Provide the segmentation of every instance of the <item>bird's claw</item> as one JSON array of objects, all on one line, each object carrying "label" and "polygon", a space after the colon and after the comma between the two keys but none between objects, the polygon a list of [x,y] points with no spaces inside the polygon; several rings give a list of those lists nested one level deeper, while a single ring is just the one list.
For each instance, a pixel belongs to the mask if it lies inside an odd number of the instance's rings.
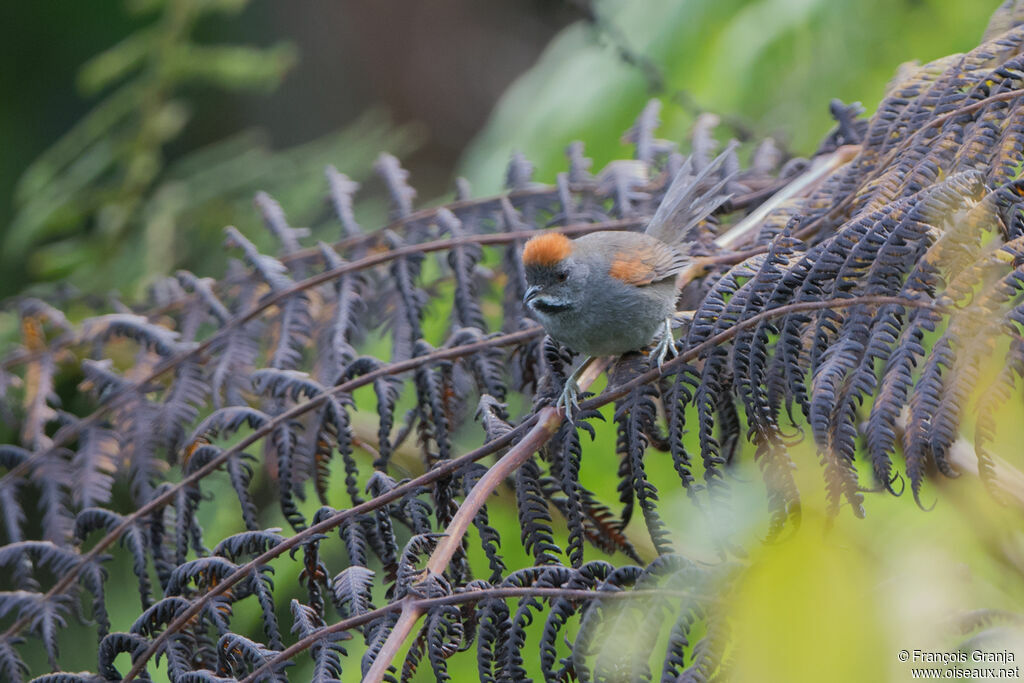
[{"label": "bird's claw", "polygon": [[566,419],[569,423],[573,423],[574,415],[579,412],[579,387],[574,376],[567,379],[567,380],[559,398],[556,403],[556,409],[563,409]]},{"label": "bird's claw", "polygon": [[657,367],[661,371],[666,358],[670,354],[674,357],[678,355],[671,327],[671,319],[666,319],[662,333],[652,355],[656,359]]}]

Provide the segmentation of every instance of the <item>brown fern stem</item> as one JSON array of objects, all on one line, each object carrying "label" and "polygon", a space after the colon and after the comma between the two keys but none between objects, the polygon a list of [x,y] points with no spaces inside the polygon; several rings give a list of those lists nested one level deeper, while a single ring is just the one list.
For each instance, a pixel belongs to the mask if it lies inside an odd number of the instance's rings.
[{"label": "brown fern stem", "polygon": [[273,657],[239,682],[242,683],[255,683],[260,677],[269,673],[277,666],[309,648],[328,635],[347,632],[387,614],[399,611],[407,604],[413,604],[424,612],[436,607],[446,605],[464,605],[490,599],[509,599],[523,597],[559,598],[573,600],[613,600],[647,598],[656,599],[693,597],[693,593],[673,589],[659,590],[601,591],[577,589],[531,587],[497,587],[462,592],[438,597],[413,599],[408,603],[394,602],[363,614],[345,619],[320,629],[316,633],[306,636]]},{"label": "brown fern stem", "polygon": [[[462,539],[473,519],[493,492],[558,431],[565,417],[563,410],[547,406],[537,414],[537,419],[530,432],[483,475],[459,506],[458,510],[426,564],[426,575],[443,573],[457,550],[461,545]],[[425,610],[415,599],[403,598],[401,615],[364,678],[364,683],[377,683],[382,680],[389,667]],[[585,392],[607,366],[607,359],[590,363],[577,380],[580,390]]]},{"label": "brown fern stem", "polygon": [[[376,246],[383,243],[386,231],[396,231],[415,223],[435,219],[442,207],[457,215],[465,210],[485,211],[489,207],[496,209],[500,207],[502,200],[506,199],[515,205],[516,200],[552,195],[557,190],[554,186],[544,185],[539,187],[512,191],[498,195],[475,199],[451,202],[439,207],[421,209],[401,218],[397,219],[375,231],[341,240],[332,244],[333,249],[344,251],[355,248]],[[313,247],[296,251],[281,258],[283,262],[321,258],[318,248]],[[606,225],[612,223],[624,223],[638,227],[644,224],[646,217],[635,217],[600,223]],[[596,188],[596,184],[573,184],[569,186],[571,192],[592,191]],[[569,229],[569,234],[583,226],[596,224],[575,224],[550,229],[562,231]],[[651,184],[641,189],[648,191],[654,191],[663,188],[664,182]]]},{"label": "brown fern stem", "polygon": [[[446,530],[446,535],[440,542],[428,561],[426,569],[428,575],[443,573],[473,518],[499,484],[509,476],[549,440],[558,429],[564,418],[563,412],[552,407],[546,407],[540,411],[529,433],[500,459],[476,484],[459,507],[457,514]],[[394,659],[424,612],[424,608],[413,599],[403,598],[401,602],[401,615],[364,678],[363,683],[380,683]]]}]

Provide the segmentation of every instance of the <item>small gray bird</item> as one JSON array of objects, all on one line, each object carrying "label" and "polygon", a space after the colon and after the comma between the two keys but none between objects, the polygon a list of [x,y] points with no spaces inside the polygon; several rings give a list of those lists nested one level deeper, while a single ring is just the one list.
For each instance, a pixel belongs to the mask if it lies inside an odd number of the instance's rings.
[{"label": "small gray bird", "polygon": [[528,287],[523,301],[550,336],[576,352],[588,356],[569,377],[558,403],[570,417],[577,405],[577,377],[592,357],[618,355],[646,347],[660,334],[659,344],[653,354],[659,367],[675,347],[670,326],[679,292],[677,277],[689,264],[688,245],[681,243],[688,230],[711,213],[729,198],[720,191],[731,178],[722,179],[707,191],[698,194],[698,186],[714,172],[734,148],[734,144],[699,173],[693,175],[689,158],[680,169],[643,234],[617,231],[598,231],[573,240],[553,232],[534,237],[525,244],[522,256]]}]

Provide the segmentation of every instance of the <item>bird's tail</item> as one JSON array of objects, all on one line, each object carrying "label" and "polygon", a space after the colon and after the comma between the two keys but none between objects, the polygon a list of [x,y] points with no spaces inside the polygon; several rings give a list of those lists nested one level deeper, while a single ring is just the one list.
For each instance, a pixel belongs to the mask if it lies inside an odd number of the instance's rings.
[{"label": "bird's tail", "polygon": [[710,215],[731,197],[723,190],[734,177],[734,173],[715,175],[724,162],[735,153],[737,142],[729,143],[723,152],[698,172],[693,172],[692,157],[688,157],[674,178],[646,229],[646,233],[678,248],[684,247],[693,228]]}]

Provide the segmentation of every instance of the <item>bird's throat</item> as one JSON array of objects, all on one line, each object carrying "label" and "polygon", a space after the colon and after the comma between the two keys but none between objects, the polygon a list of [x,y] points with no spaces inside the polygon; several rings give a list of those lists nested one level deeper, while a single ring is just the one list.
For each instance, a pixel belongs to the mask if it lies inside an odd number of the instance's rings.
[{"label": "bird's throat", "polygon": [[571,304],[562,301],[554,300],[542,297],[539,297],[530,302],[531,307],[538,312],[547,315],[553,315],[567,311],[572,308]]}]

